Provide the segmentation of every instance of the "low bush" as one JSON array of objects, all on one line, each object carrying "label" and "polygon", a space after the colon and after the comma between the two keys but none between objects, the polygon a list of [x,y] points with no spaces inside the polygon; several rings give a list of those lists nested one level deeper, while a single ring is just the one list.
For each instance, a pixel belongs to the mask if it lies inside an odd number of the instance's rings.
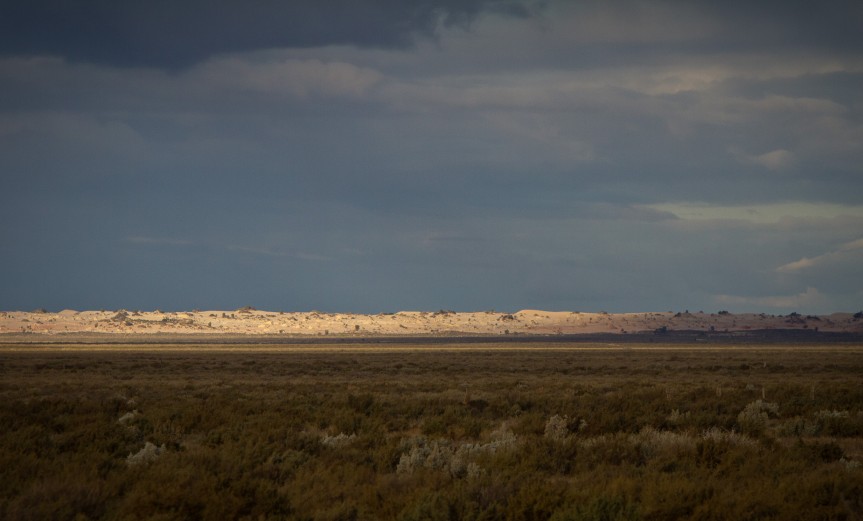
[{"label": "low bush", "polygon": [[787,352],[773,367],[758,363],[774,351],[739,350],[725,353],[700,350],[566,351],[531,348],[520,351],[283,352],[130,352],[94,351],[89,353],[0,351],[4,375],[0,382],[0,518],[5,519],[554,519],[853,519],[863,516],[863,469],[860,464],[862,394],[854,389],[859,382],[859,356],[836,350],[814,356]]}]

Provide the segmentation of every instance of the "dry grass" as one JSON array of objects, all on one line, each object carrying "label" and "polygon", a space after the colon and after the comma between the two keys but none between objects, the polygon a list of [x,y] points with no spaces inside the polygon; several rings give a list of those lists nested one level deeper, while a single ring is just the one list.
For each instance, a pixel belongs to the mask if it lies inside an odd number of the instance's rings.
[{"label": "dry grass", "polygon": [[0,346],[0,469],[0,519],[264,519],[855,519],[863,515],[863,385],[863,347],[851,345],[810,346],[701,346],[532,344],[528,345],[360,345],[326,346]]}]

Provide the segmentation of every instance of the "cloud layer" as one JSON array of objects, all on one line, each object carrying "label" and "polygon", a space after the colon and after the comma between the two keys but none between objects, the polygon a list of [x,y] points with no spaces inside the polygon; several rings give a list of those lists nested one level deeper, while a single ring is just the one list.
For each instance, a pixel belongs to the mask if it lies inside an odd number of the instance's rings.
[{"label": "cloud layer", "polygon": [[0,7],[0,20],[21,28],[0,33],[0,238],[6,247],[0,278],[0,308],[227,308],[250,304],[262,308],[374,312],[399,309],[495,309],[546,308],[619,311],[684,309],[823,312],[859,309],[863,288],[857,270],[863,215],[863,46],[860,35],[861,9],[856,2],[827,2],[805,12],[782,3],[642,2],[278,2],[189,4],[166,19],[169,3],[126,4],[30,2]]},{"label": "cloud layer", "polygon": [[529,12],[526,4],[501,0],[330,0],[324,1],[296,0],[288,2],[273,0],[238,1],[234,0],[186,0],[181,3],[167,0],[154,0],[147,2],[106,2],[98,0],[79,0],[71,2],[57,2],[49,0],[30,0],[4,3],[0,11],[0,50],[9,54],[44,54],[59,55],[74,61],[92,62],[115,66],[184,67],[218,54],[272,48],[353,45],[364,47],[403,47],[412,44],[417,36],[432,36],[442,27],[467,24],[485,9],[524,17]]}]

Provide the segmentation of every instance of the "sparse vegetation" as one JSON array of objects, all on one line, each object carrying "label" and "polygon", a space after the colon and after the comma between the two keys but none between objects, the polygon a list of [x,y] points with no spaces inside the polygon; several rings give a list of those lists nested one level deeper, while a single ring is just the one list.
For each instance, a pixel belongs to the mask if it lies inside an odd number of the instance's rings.
[{"label": "sparse vegetation", "polygon": [[0,349],[0,519],[536,519],[855,519],[863,515],[863,392],[859,383],[863,368],[860,347],[781,347],[657,348],[548,345],[501,349],[460,346],[318,346],[306,347],[193,349],[124,347],[63,350],[51,348]]}]

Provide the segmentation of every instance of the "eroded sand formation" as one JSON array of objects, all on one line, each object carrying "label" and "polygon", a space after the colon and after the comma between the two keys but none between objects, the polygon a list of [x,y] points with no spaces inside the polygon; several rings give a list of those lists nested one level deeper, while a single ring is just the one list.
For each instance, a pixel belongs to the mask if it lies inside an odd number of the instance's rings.
[{"label": "eroded sand formation", "polygon": [[760,330],[815,330],[823,332],[863,332],[863,316],[859,313],[838,313],[820,316],[792,314],[787,315],[671,312],[618,314],[524,310],[513,313],[493,312],[409,311],[368,315],[358,314],[312,312],[277,312],[243,308],[231,311],[205,311],[177,312],[116,310],[112,311],[80,311],[66,310],[55,313],[41,311],[25,312],[16,311],[0,312],[0,333],[60,334],[64,333],[177,334],[304,335],[366,336],[381,335],[485,335],[615,333],[639,333],[661,331],[705,331],[726,332]]}]

